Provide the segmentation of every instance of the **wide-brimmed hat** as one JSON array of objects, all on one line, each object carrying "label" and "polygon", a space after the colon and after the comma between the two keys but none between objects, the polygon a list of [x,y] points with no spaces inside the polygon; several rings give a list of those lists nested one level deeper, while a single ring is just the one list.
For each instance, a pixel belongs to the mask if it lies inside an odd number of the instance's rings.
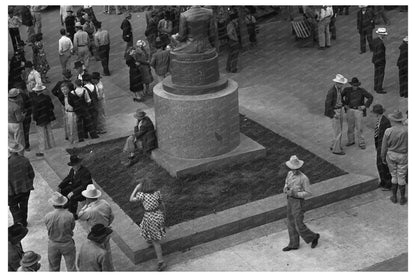
[{"label": "wide-brimmed hat", "polygon": [[97,80],[101,79],[101,76],[99,72],[92,72],[91,77],[91,79],[96,79]]},{"label": "wide-brimmed hat", "polygon": [[20,223],[16,223],[8,227],[8,240],[14,244],[18,243],[19,242],[27,235],[28,231],[29,230]]},{"label": "wide-brimmed hat", "polygon": [[50,199],[48,200],[51,205],[56,206],[61,206],[65,205],[68,201],[67,197],[64,196],[60,193],[56,191],[55,191]]},{"label": "wide-brimmed hat", "polygon": [[145,47],[146,46],[146,42],[142,40],[138,40],[136,43],[136,46],[139,47]]},{"label": "wide-brimmed hat", "polygon": [[107,236],[113,232],[112,228],[106,227],[102,224],[97,224],[92,227],[90,232],[87,237],[88,239],[98,243],[101,243]]},{"label": "wide-brimmed hat", "polygon": [[14,143],[9,143],[8,148],[9,151],[11,152],[18,153],[24,150],[24,149],[23,145],[19,144],[20,143],[12,142]]},{"label": "wide-brimmed hat", "polygon": [[143,111],[139,109],[137,109],[135,114],[134,115],[135,118],[138,119],[143,119],[146,115],[147,114]]},{"label": "wide-brimmed hat", "polygon": [[408,42],[408,36],[405,36],[403,39],[404,42]]},{"label": "wide-brimmed hat", "polygon": [[378,114],[382,114],[386,111],[385,110],[381,104],[375,104],[374,106],[373,104],[372,112]]},{"label": "wide-brimmed hat", "polygon": [[358,5],[359,8],[366,8],[368,6],[366,5]]},{"label": "wide-brimmed hat", "polygon": [[95,184],[89,184],[85,190],[80,193],[86,198],[95,199],[100,197],[102,193],[101,192],[101,191],[97,189],[94,185]]},{"label": "wide-brimmed hat", "polygon": [[28,251],[24,253],[21,262],[20,260],[20,265],[24,267],[29,267],[35,264],[40,261],[41,257],[42,256],[38,254],[33,251]]},{"label": "wide-brimmed hat", "polygon": [[130,17],[131,17],[131,13],[126,13],[125,16],[125,18]]},{"label": "wide-brimmed hat", "polygon": [[74,69],[78,68],[83,66],[83,63],[80,61],[76,61],[74,64]]},{"label": "wide-brimmed hat", "polygon": [[344,76],[340,74],[336,74],[335,80],[334,78],[333,81],[337,83],[346,84],[348,81],[348,79],[344,77]]},{"label": "wide-brimmed hat", "polygon": [[379,28],[376,30],[376,34],[383,35],[388,35],[386,28]]},{"label": "wide-brimmed hat", "polygon": [[292,155],[290,158],[290,160],[286,162],[287,167],[289,167],[291,169],[298,169],[302,167],[304,163],[304,161],[297,159],[299,158],[295,155]]},{"label": "wide-brimmed hat", "polygon": [[9,98],[13,98],[18,96],[20,92],[19,89],[15,88],[13,88],[9,90],[8,95]]},{"label": "wide-brimmed hat", "polygon": [[75,25],[76,28],[82,28],[82,26],[81,22],[76,22]]},{"label": "wide-brimmed hat", "polygon": [[361,83],[358,79],[357,77],[353,77],[351,81],[352,82],[348,82],[352,85],[355,86],[360,86],[361,84]]},{"label": "wide-brimmed hat", "polygon": [[46,86],[44,86],[40,84],[36,84],[36,85],[32,90],[36,92],[40,92],[46,89]]},{"label": "wide-brimmed hat", "polygon": [[388,115],[388,118],[393,121],[398,122],[404,121],[405,119],[402,113],[398,110],[395,111],[391,114]]},{"label": "wide-brimmed hat", "polygon": [[82,160],[81,158],[76,155],[71,155],[70,158],[70,162],[67,164],[70,166],[75,165],[81,162]]}]

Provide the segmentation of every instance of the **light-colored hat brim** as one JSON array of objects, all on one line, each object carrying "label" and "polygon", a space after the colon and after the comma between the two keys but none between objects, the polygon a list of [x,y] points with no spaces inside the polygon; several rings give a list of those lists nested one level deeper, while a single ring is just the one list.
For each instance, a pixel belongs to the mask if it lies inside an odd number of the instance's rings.
[{"label": "light-colored hat brim", "polygon": [[8,148],[10,152],[16,153],[20,152],[24,150],[24,147],[20,144],[19,144],[17,149],[11,148],[10,147]]},{"label": "light-colored hat brim", "polygon": [[298,169],[302,167],[304,163],[304,161],[300,160],[299,159],[300,164],[296,166],[294,165],[289,161],[286,162],[287,167],[291,169]]},{"label": "light-colored hat brim", "polygon": [[56,206],[61,206],[65,205],[68,201],[68,200],[66,197],[62,199],[64,199],[64,202],[60,203],[59,202],[55,202],[53,198],[50,198],[48,201],[51,205]]},{"label": "light-colored hat brim", "polygon": [[102,193],[100,192],[102,191],[97,190],[96,189],[97,193],[96,195],[91,195],[90,192],[92,191],[90,191],[85,190],[80,193],[86,198],[95,199],[100,197]]},{"label": "light-colored hat brim", "polygon": [[34,87],[32,90],[36,92],[38,92],[42,91],[46,89],[46,86],[43,86],[43,85],[39,87]]},{"label": "light-colored hat brim", "polygon": [[401,122],[405,120],[405,119],[406,118],[402,117],[398,119],[394,117],[393,118],[393,114],[389,114],[388,117],[390,120],[397,122]]}]

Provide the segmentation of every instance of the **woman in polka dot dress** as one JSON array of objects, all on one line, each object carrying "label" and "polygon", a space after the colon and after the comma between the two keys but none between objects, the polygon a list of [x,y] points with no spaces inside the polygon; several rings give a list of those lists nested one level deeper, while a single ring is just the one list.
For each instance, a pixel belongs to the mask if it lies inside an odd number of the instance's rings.
[{"label": "woman in polka dot dress", "polygon": [[140,224],[141,234],[146,241],[154,246],[158,261],[158,270],[161,271],[166,268],[166,264],[164,263],[160,241],[165,235],[165,219],[163,211],[165,206],[162,202],[161,194],[159,190],[157,190],[150,179],[145,178],[134,189],[130,197],[130,202],[141,202],[145,210],[144,216]]}]

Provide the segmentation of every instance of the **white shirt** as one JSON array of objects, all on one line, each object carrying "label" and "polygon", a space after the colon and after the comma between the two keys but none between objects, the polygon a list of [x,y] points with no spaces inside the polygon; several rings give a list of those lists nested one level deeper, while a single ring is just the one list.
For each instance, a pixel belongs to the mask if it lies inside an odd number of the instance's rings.
[{"label": "white shirt", "polygon": [[103,85],[101,81],[100,81],[95,85],[97,89],[97,93],[98,99],[104,99],[105,97],[104,93],[104,89]]},{"label": "white shirt", "polygon": [[59,43],[58,49],[59,55],[63,55],[64,52],[71,51],[73,50],[73,45],[71,40],[67,36],[63,36],[59,39]]}]

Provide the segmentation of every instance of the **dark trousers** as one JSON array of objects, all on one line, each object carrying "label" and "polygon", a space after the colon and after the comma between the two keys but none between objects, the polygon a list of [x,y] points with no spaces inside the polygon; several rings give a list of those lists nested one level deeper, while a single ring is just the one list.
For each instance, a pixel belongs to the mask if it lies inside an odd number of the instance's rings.
[{"label": "dark trousers", "polygon": [[317,234],[313,232],[303,223],[304,217],[304,199],[288,197],[287,200],[287,221],[286,221],[288,228],[290,242],[288,246],[292,248],[299,248],[299,236],[301,236],[303,240],[307,243],[311,242],[316,238]]},{"label": "dark trousers", "polygon": [[104,45],[98,47],[98,55],[101,61],[101,62],[103,69],[104,74],[109,74],[109,59],[110,45]]},{"label": "dark trousers", "polygon": [[336,27],[335,22],[336,24],[336,17],[332,16],[334,17],[331,17],[331,19],[329,27],[331,35],[331,39],[336,39]]},{"label": "dark trousers", "polygon": [[361,52],[366,52],[366,39],[367,39],[370,51],[373,51],[372,46],[373,37],[372,35],[372,31],[364,31],[360,33],[360,48]]},{"label": "dark trousers", "polygon": [[25,143],[25,148],[29,148],[30,147],[29,136],[31,121],[31,116],[26,116],[24,120],[23,121],[23,128]]},{"label": "dark trousers", "polygon": [[[70,199],[67,200],[69,201],[65,204],[64,208],[67,208],[69,212],[70,212],[75,216],[73,217],[77,216],[78,200],[76,200],[75,201],[74,196]],[[72,190],[73,189],[69,186],[68,186],[63,189],[61,189],[61,194],[65,196],[67,196]]]},{"label": "dark trousers", "polygon": [[9,28],[9,32],[13,46],[14,51],[16,52],[17,48],[18,45],[23,43],[20,36],[19,28]]},{"label": "dark trousers", "polygon": [[235,41],[231,40],[229,40],[229,51],[227,59],[226,68],[227,71],[232,72],[236,72],[237,70],[238,59],[239,51],[239,43]]},{"label": "dark trousers", "polygon": [[379,92],[383,90],[383,85],[385,70],[385,64],[375,64],[374,67],[374,90],[377,92]]},{"label": "dark trousers", "polygon": [[399,82],[400,90],[399,92],[401,97],[408,97],[408,68],[406,67],[399,67]]},{"label": "dark trousers", "polygon": [[377,153],[376,157],[376,161],[377,169],[379,174],[380,180],[380,185],[386,188],[391,188],[391,175],[389,171],[389,169],[387,165],[382,163],[381,154],[381,145],[378,145],[377,143],[375,144]]},{"label": "dark trousers", "polygon": [[77,121],[78,137],[79,139],[88,138],[88,132],[92,138],[96,136],[96,130],[94,129],[93,128],[90,114],[86,111],[81,113],[77,113]]},{"label": "dark trousers", "polygon": [[[84,125],[84,129],[85,135],[88,131],[89,132],[91,137],[95,136],[97,128],[97,122],[98,114],[98,110],[96,106],[90,106],[88,110],[89,118],[89,125]],[[95,133],[93,134],[91,133]]]},{"label": "dark trousers", "polygon": [[25,226],[27,226],[28,203],[28,202],[30,194],[30,190],[29,192],[17,194],[16,195],[8,196],[8,202],[9,208],[13,218],[14,223],[18,223],[19,222],[23,224]]}]

